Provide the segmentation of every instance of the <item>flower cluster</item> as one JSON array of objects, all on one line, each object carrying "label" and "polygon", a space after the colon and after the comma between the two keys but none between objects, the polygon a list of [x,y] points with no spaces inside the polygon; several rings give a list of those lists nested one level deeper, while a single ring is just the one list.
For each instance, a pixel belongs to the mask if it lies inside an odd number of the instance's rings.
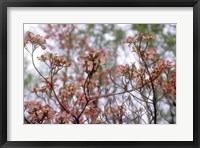
[{"label": "flower cluster", "polygon": [[105,61],[105,55],[106,55],[104,50],[90,50],[89,53],[83,56],[82,56],[79,58],[77,59],[81,62],[84,63],[83,66],[85,70],[86,73],[90,73],[92,70],[97,71],[98,67],[106,63],[104,63]]},{"label": "flower cluster", "polygon": [[136,46],[132,47],[132,52],[135,52],[139,55],[145,60],[149,60],[154,61],[156,58],[156,56],[155,56],[157,52],[155,48],[154,47],[150,47],[150,48],[145,50],[143,46],[137,47],[139,46]]},{"label": "flower cluster", "polygon": [[72,98],[76,91],[77,87],[75,84],[68,84],[64,87],[60,88],[60,95],[61,95],[68,99]]},{"label": "flower cluster", "polygon": [[124,76],[129,79],[132,79],[135,75],[136,73],[135,72],[137,69],[134,63],[130,65],[126,64],[125,66],[121,65],[116,66],[115,71],[117,75],[116,77],[118,78],[122,76]]},{"label": "flower cluster", "polygon": [[69,115],[65,112],[67,111],[62,111],[64,112],[58,113],[56,116],[56,120],[55,118],[56,123],[61,124],[68,124],[69,122],[68,118],[69,120]]},{"label": "flower cluster", "polygon": [[86,109],[85,114],[88,116],[94,116],[99,114],[100,110],[99,108],[95,108],[91,107],[88,109]]},{"label": "flower cluster", "polygon": [[30,42],[35,45],[39,45],[44,51],[46,48],[47,47],[43,44],[46,44],[46,39],[43,37],[37,34],[36,36],[35,34],[31,32],[27,32],[25,35],[24,42],[25,45],[29,43],[27,42]]},{"label": "flower cluster", "polygon": [[162,83],[162,87],[160,88],[162,88],[164,92],[166,92],[170,93],[170,94],[175,100],[175,97],[174,97],[176,94],[176,72],[174,72],[171,74],[171,78],[170,76],[166,81],[165,79]]},{"label": "flower cluster", "polygon": [[55,114],[56,114],[56,110],[55,112],[52,107],[48,105],[42,105],[42,103],[38,101],[29,101],[31,102],[26,102],[24,103],[27,113],[29,114],[28,119],[29,122],[34,124],[37,123],[41,124],[42,123],[46,120],[47,121],[49,121],[53,119]]},{"label": "flower cluster", "polygon": [[124,43],[128,43],[129,44],[138,42],[145,41],[147,42],[155,39],[155,36],[147,35],[145,35],[141,33],[140,33],[134,37],[129,36],[122,42]]},{"label": "flower cluster", "polygon": [[157,66],[156,67],[152,67],[153,71],[152,72],[152,77],[157,77],[158,76],[163,72],[167,72],[172,69],[176,67],[175,66],[172,62],[168,61],[166,61],[166,62],[162,60],[158,60],[157,62]]},{"label": "flower cluster", "polygon": [[156,49],[152,47],[147,50],[146,49],[146,53],[144,50],[142,55],[144,56],[144,59],[147,59],[153,61],[157,58],[155,58],[156,50]]},{"label": "flower cluster", "polygon": [[154,81],[155,85],[161,86],[160,87],[165,93],[169,93],[173,96],[177,95],[176,94],[176,72],[174,70],[176,66],[172,62],[168,61],[158,60],[157,63],[156,67],[153,67],[153,71],[151,73],[152,78]]},{"label": "flower cluster", "polygon": [[48,61],[50,65],[53,66],[61,66],[66,67],[64,66],[68,67],[71,66],[71,62],[67,61],[64,56],[59,56],[55,53],[50,53],[48,52],[44,54],[39,57],[38,56],[38,60],[42,61],[47,63]]},{"label": "flower cluster", "polygon": [[[168,84],[171,84],[171,86],[169,90],[170,94],[172,95],[176,95],[176,72],[173,72],[171,76],[171,79],[168,80]],[[175,97],[174,98],[175,100]]]},{"label": "flower cluster", "polygon": [[35,86],[32,90],[31,92],[37,93],[38,92],[45,92],[49,90],[47,89],[51,89],[50,88],[49,86],[43,86],[41,87]]},{"label": "flower cluster", "polygon": [[[35,93],[42,92],[43,93],[48,91],[49,90],[50,90],[55,87],[59,85],[58,84],[54,84],[50,85],[48,82],[44,81],[44,82],[47,84],[40,87],[38,86],[34,86],[32,90],[30,91]],[[48,81],[48,79],[46,80]]]},{"label": "flower cluster", "polygon": [[[128,79],[130,80],[134,80],[136,82],[136,86],[139,88],[149,83],[153,83],[156,87],[162,88],[163,91],[169,93],[173,96],[176,94],[176,74],[174,71],[175,67],[176,67],[174,63],[172,62],[163,60],[158,58],[156,49],[153,47],[149,47],[149,48],[141,46],[141,42],[153,40],[156,37],[152,36],[144,36],[143,34],[139,34],[135,37],[130,37],[126,38],[124,42],[134,46],[130,47],[132,48],[132,52],[136,53],[136,54],[139,58],[140,66],[137,70],[136,66],[134,64],[130,65],[126,64],[127,65],[118,65],[115,69],[116,75],[117,73],[117,78],[123,76]],[[150,60],[151,62],[152,60],[154,64],[152,66]],[[139,45],[138,45],[134,43],[139,42]]]}]

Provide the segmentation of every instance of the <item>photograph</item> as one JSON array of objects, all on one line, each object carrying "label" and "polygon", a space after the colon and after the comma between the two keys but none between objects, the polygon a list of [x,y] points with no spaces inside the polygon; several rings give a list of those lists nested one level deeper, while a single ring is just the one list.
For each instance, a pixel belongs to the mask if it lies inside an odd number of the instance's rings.
[{"label": "photograph", "polygon": [[55,148],[59,147],[74,148],[86,147],[95,148],[99,147],[106,148],[116,147],[121,148],[147,148],[151,147],[178,148],[200,148],[200,111],[199,90],[200,82],[199,78],[200,72],[200,44],[199,40],[200,34],[200,0],[165,0],[161,1],[157,0],[116,0],[101,0],[97,1],[89,0],[31,0],[27,1],[21,0],[3,0],[0,4],[0,31],[2,35],[0,39],[0,74],[1,80],[0,103],[1,107],[0,114],[0,147],[13,148],[25,147],[32,148],[50,147]]},{"label": "photograph", "polygon": [[38,23],[39,24],[23,23],[23,30],[23,96],[23,116],[24,124],[139,124],[143,125],[150,124],[176,124],[176,28],[176,24],[99,24],[83,24],[79,23],[69,24],[54,23],[50,24]]}]

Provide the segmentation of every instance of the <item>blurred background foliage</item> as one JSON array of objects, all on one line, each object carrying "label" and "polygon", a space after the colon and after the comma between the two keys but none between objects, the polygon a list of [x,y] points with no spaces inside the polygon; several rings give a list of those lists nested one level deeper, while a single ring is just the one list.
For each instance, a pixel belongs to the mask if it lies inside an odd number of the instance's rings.
[{"label": "blurred background foliage", "polygon": [[[94,37],[95,48],[103,48],[111,46],[109,45],[122,46],[122,42],[125,37],[135,35],[140,32],[146,35],[153,35],[157,36],[155,42],[151,42],[152,46],[158,47],[161,50],[168,51],[172,51],[175,55],[176,51],[176,25],[174,24],[123,24],[89,24],[85,26],[83,30],[79,30],[78,34],[86,34],[91,37]],[[105,40],[107,36],[108,38],[109,39]]]}]

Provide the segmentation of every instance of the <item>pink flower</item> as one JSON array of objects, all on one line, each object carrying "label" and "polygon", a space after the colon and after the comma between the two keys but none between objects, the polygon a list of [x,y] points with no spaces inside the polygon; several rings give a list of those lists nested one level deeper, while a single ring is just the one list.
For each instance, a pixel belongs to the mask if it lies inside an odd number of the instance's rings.
[{"label": "pink flower", "polygon": [[66,112],[64,110],[63,112],[58,114],[56,117],[56,122],[60,124],[63,124],[68,123],[68,119],[67,118],[68,116]]},{"label": "pink flower", "polygon": [[25,45],[28,44],[28,37],[26,36],[25,35],[24,42]]},{"label": "pink flower", "polygon": [[31,110],[35,109],[36,110],[42,109],[41,108],[41,103],[36,101],[30,101],[32,102],[27,102],[26,101],[25,106]]},{"label": "pink flower", "polygon": [[153,61],[154,59],[155,61],[155,56],[151,54],[148,56],[148,59]]},{"label": "pink flower", "polygon": [[47,118],[47,120],[49,120],[53,119],[55,114],[56,114],[56,111],[53,110],[51,106],[47,105],[45,105],[42,110],[42,112],[46,114]]},{"label": "pink flower", "polygon": [[41,47],[44,51],[46,48],[46,46],[42,45],[41,44]]},{"label": "pink flower", "polygon": [[158,63],[159,68],[164,62],[163,60],[158,60],[157,65]]},{"label": "pink flower", "polygon": [[53,119],[56,113],[56,111],[54,111],[52,107],[48,105],[44,105],[44,107],[41,102],[31,101],[29,102],[25,102],[25,106],[27,107],[26,110],[29,115],[29,119],[31,123],[37,123],[35,122],[39,123],[43,122],[45,120],[49,120]]},{"label": "pink flower", "polygon": [[36,44],[40,46],[43,50],[47,48],[43,45],[47,42],[46,41],[45,38],[39,35],[40,34],[35,35],[35,34],[31,32],[27,32],[25,35],[24,42],[25,45],[26,43],[27,45],[28,41],[32,43],[32,44]]},{"label": "pink flower", "polygon": [[152,54],[152,55],[156,54],[156,49],[152,47],[147,51],[148,54]]}]

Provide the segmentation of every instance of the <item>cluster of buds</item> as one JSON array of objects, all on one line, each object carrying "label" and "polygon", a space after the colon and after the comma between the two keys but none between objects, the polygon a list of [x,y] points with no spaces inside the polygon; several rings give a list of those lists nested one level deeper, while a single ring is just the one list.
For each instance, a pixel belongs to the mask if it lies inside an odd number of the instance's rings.
[{"label": "cluster of buds", "polygon": [[[144,36],[144,35],[140,33],[139,35],[138,33],[138,35],[134,37],[130,37],[130,36],[124,40],[124,43],[128,43],[130,46],[130,44],[134,44],[132,48],[132,52],[135,52],[145,60],[148,60],[146,59],[153,61],[155,60],[156,49],[152,47],[149,47],[151,48],[145,50],[143,46],[140,46],[139,46],[134,43],[139,42],[147,42],[152,40],[156,38],[154,36],[150,36],[148,35]],[[139,44],[141,45],[141,43]]]},{"label": "cluster of buds", "polygon": [[64,87],[60,88],[60,95],[61,95],[68,99],[72,98],[73,96],[76,92],[76,90],[77,88],[75,84],[68,84]]},{"label": "cluster of buds", "polygon": [[49,120],[53,119],[55,114],[56,114],[56,110],[55,112],[52,107],[47,104],[46,106],[45,104],[42,108],[42,112],[46,114],[46,115],[45,119],[48,120]]},{"label": "cluster of buds", "polygon": [[37,93],[38,92],[43,92],[43,93],[48,91],[49,87],[48,86],[44,86],[40,87],[39,86],[35,86],[32,90],[31,92]]},{"label": "cluster of buds", "polygon": [[24,102],[26,103],[24,104],[26,108],[27,113],[29,114],[28,118],[29,122],[34,123],[41,123],[45,120],[51,120],[53,119],[55,114],[56,114],[56,110],[55,112],[52,107],[48,105],[44,105],[44,107],[41,102],[37,101],[32,101],[28,102]]},{"label": "cluster of buds", "polygon": [[157,63],[157,67],[152,67],[153,69],[153,73],[160,73],[165,70],[166,71],[170,70],[171,69],[175,68],[175,64],[174,64],[171,62],[167,60],[166,62],[163,60],[158,60]]},{"label": "cluster of buds", "polygon": [[63,111],[63,112],[56,115],[56,120],[55,118],[56,123],[61,124],[68,124],[69,122],[68,118],[69,120],[69,115],[65,112],[67,111]]},{"label": "cluster of buds", "polygon": [[125,72],[128,68],[129,66],[127,63],[124,67],[124,65],[117,65],[115,69],[116,78],[118,78],[122,76],[123,76],[124,70]]},{"label": "cluster of buds", "polygon": [[[174,72],[175,64],[171,63],[173,62],[160,60],[157,63],[157,67],[153,67],[153,72],[152,70],[151,75],[153,79],[155,84],[159,84],[164,92],[168,92],[173,96],[177,95],[176,94],[176,72]],[[162,77],[162,74],[166,74],[166,77]]]},{"label": "cluster of buds", "polygon": [[[52,88],[58,86],[58,84],[53,84],[52,86],[45,81],[43,81],[47,84],[45,85],[40,87],[38,86],[32,87],[34,88],[30,91],[34,93],[42,92],[43,93],[48,91],[49,90],[54,89]],[[47,80],[48,80],[48,79],[47,78]]]},{"label": "cluster of buds", "polygon": [[44,62],[48,62],[51,63],[52,66],[60,66],[67,67],[71,66],[71,62],[67,61],[64,56],[58,56],[55,52],[54,54],[52,53],[47,52],[46,54],[42,55],[39,57],[38,56],[38,60],[40,60]]},{"label": "cluster of buds", "polygon": [[25,102],[24,104],[27,109],[28,107],[28,113],[30,114],[34,112],[35,111],[41,110],[42,109],[42,105],[41,102],[37,101],[33,101],[29,102]]},{"label": "cluster of buds", "polygon": [[43,37],[37,34],[36,36],[35,34],[31,32],[27,32],[25,35],[24,42],[25,45],[29,43],[27,42],[30,42],[35,45],[39,45],[44,51],[46,48],[47,47],[43,44],[46,44],[46,39]]},{"label": "cluster of buds", "polygon": [[124,76],[128,79],[132,79],[135,75],[135,72],[137,69],[134,63],[130,65],[126,64],[125,66],[121,65],[118,65],[115,70],[115,71],[117,74],[116,78],[117,77],[118,78],[122,76]]},{"label": "cluster of buds", "polygon": [[172,88],[171,86],[170,93],[172,95],[176,95],[176,72],[173,72],[171,77],[172,78],[168,80],[168,83],[171,84]]},{"label": "cluster of buds", "polygon": [[142,36],[142,40],[145,41],[150,41],[155,39],[155,36],[149,35],[145,35],[147,36]]},{"label": "cluster of buds", "polygon": [[172,97],[176,95],[176,72],[174,72],[170,75],[172,76],[167,79],[168,80],[163,81],[162,85],[162,89],[166,92],[169,92],[170,93]]},{"label": "cluster of buds", "polygon": [[156,58],[155,59],[156,52],[157,52],[155,48],[151,47],[149,49],[145,50],[143,46],[138,47],[134,46],[133,48],[132,46],[132,52],[136,52],[137,53],[141,56],[143,56],[141,57],[145,60],[149,59],[148,60],[154,61]]},{"label": "cluster of buds", "polygon": [[83,56],[77,59],[81,62],[84,62],[84,66],[83,64],[86,73],[90,73],[92,70],[93,69],[95,71],[97,71],[98,67],[101,65],[105,64],[105,51],[101,50],[90,50],[88,54]]},{"label": "cluster of buds", "polygon": [[87,109],[86,108],[85,115],[90,116],[94,116],[99,114],[100,110],[101,109],[97,108],[89,107],[91,108]]},{"label": "cluster of buds", "polygon": [[155,59],[156,49],[152,47],[150,47],[147,51],[146,49],[146,53],[145,51],[147,59],[151,60],[152,61],[156,60]]},{"label": "cluster of buds", "polygon": [[140,33],[134,37],[128,36],[123,42],[123,43],[127,43],[130,44],[138,42],[145,41],[147,42],[155,39],[155,36],[147,35],[145,35],[141,33]]},{"label": "cluster of buds", "polygon": [[156,80],[154,81],[156,84],[160,84],[160,86],[163,80],[163,82],[165,81],[160,78],[162,78],[162,74],[166,73],[164,74],[166,74],[170,71],[174,69],[172,68],[176,68],[175,67],[174,63],[173,65],[172,62],[166,61],[166,62],[162,60],[158,60],[157,63],[156,67],[152,67],[153,71],[151,72],[151,76],[153,80]]}]

